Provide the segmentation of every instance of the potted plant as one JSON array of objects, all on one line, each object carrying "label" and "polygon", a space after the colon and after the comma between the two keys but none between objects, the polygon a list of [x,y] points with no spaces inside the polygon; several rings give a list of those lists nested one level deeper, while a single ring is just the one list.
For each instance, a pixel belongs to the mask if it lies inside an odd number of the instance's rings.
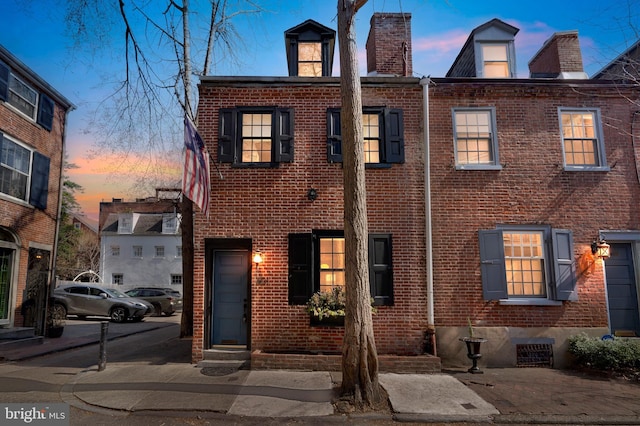
[{"label": "potted plant", "polygon": [[344,325],[344,320],[346,299],[343,287],[339,286],[331,289],[331,291],[314,293],[307,303],[306,310],[310,316],[310,325],[320,325],[335,326]]},{"label": "potted plant", "polygon": [[56,303],[50,302],[47,312],[46,321],[46,336],[52,338],[58,338],[62,336],[64,329],[66,317],[66,309],[61,305]]},{"label": "potted plant", "polygon": [[477,365],[478,359],[482,357],[480,350],[481,343],[488,341],[483,338],[475,336],[474,329],[471,321],[469,317],[467,318],[469,335],[466,337],[461,338],[458,340],[465,342],[467,349],[467,357],[472,360],[472,367],[468,369],[468,372],[474,374],[483,373]]}]

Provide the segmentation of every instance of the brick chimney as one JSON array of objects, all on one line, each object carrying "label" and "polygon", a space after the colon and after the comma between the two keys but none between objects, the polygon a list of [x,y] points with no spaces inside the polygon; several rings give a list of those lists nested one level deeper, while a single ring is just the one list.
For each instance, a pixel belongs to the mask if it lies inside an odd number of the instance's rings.
[{"label": "brick chimney", "polygon": [[548,78],[571,79],[584,79],[588,78],[584,71],[578,35],[578,31],[556,32],[546,41],[542,47],[530,61],[529,64],[530,78]]},{"label": "brick chimney", "polygon": [[371,26],[366,45],[367,55],[367,75],[381,75],[412,76],[411,24],[411,14],[393,13],[375,13],[371,19]]}]

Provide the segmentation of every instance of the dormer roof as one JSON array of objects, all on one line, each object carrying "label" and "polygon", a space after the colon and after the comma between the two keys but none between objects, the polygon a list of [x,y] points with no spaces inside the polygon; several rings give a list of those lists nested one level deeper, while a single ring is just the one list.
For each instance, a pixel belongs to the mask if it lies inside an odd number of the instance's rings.
[{"label": "dormer roof", "polygon": [[321,24],[310,19],[285,31],[285,42],[288,66],[289,76],[298,76],[298,42],[320,42],[322,45],[322,76],[330,76],[333,64],[335,45],[336,31]]},{"label": "dormer roof", "polygon": [[473,29],[460,52],[445,77],[483,77],[482,72],[482,53],[479,49],[483,43],[503,43],[508,45],[509,65],[511,76],[515,76],[515,56],[514,39],[519,29],[499,19],[495,18]]}]

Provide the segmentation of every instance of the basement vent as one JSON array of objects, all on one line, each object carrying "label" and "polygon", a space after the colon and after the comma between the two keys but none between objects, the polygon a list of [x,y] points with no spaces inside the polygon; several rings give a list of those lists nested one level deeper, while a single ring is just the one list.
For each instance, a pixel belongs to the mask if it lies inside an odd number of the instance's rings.
[{"label": "basement vent", "polygon": [[553,367],[553,349],[551,344],[516,344],[517,360],[517,367]]}]

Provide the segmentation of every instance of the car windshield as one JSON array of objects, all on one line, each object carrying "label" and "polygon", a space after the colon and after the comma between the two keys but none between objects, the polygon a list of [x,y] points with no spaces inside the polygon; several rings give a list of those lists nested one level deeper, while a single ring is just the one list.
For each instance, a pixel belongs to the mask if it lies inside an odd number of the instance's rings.
[{"label": "car windshield", "polygon": [[114,289],[106,289],[105,287],[104,291],[110,295],[111,297],[118,298],[128,298],[131,297],[118,290]]}]

